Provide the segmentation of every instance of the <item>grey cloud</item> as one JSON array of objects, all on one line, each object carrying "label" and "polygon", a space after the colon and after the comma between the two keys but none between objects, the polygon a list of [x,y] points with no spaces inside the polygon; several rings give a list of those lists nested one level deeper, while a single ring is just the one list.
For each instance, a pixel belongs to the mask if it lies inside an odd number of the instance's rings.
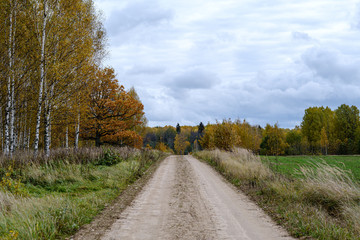
[{"label": "grey cloud", "polygon": [[139,75],[143,74],[150,75],[156,75],[161,74],[165,72],[165,68],[164,67],[156,66],[150,66],[140,65],[136,65],[134,66],[126,72],[126,74],[133,75]]},{"label": "grey cloud", "polygon": [[204,71],[200,69],[195,69],[184,73],[174,78],[169,87],[173,89],[207,89],[212,88],[215,84],[220,82],[220,79],[214,73],[206,71]]},{"label": "grey cloud", "polygon": [[302,58],[307,67],[313,71],[316,75],[321,77],[327,80],[334,81],[340,81],[344,83],[355,82],[359,82],[360,79],[359,62],[355,61],[349,61],[344,55],[337,51],[315,47],[308,50],[302,55]]},{"label": "grey cloud", "polygon": [[303,40],[308,41],[313,39],[306,33],[295,31],[293,32],[292,33],[292,38],[296,40]]},{"label": "grey cloud", "polygon": [[119,10],[117,9],[113,10],[107,22],[107,27],[109,30],[111,35],[116,35],[122,32],[126,32],[139,26],[149,27],[147,26],[155,26],[165,21],[170,21],[173,17],[173,11],[159,7],[157,3],[153,1],[136,1],[127,4],[125,8]]}]

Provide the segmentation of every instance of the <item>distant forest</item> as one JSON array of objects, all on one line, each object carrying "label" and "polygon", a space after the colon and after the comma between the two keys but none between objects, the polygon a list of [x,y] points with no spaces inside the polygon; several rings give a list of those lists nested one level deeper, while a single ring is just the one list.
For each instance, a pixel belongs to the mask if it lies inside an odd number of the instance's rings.
[{"label": "distant forest", "polygon": [[297,126],[293,129],[287,129],[281,128],[276,124],[272,125],[268,124],[263,128],[258,125],[253,126],[245,120],[236,120],[226,119],[221,122],[218,121],[214,124],[207,124],[205,127],[202,122],[197,126],[180,126],[179,123],[176,127],[168,126],[162,127],[146,128],[143,133],[143,143],[145,148],[152,148],[182,154],[186,154],[204,149],[212,149],[216,148],[224,150],[230,150],[236,147],[242,147],[250,150],[257,154],[266,155],[305,155],[312,154],[335,155],[356,154],[360,154],[360,130],[359,109],[355,106],[349,106],[344,104],[333,110],[328,107],[311,107],[306,109],[300,126]]}]

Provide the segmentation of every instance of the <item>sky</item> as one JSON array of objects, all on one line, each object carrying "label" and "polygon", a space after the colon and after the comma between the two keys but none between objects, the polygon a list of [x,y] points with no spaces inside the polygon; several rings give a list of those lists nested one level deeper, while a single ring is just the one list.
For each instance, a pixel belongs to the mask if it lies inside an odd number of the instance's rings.
[{"label": "sky", "polygon": [[119,82],[127,88],[134,87],[142,101],[149,126],[182,125],[198,125],[201,121],[205,124],[226,119],[244,119],[253,125],[279,124],[281,128],[293,128],[300,124],[306,108],[314,106],[329,106],[334,110],[342,104],[355,105],[360,107],[360,0],[197,0],[95,0],[95,5],[102,13],[108,39],[108,55],[103,65],[115,68]]}]

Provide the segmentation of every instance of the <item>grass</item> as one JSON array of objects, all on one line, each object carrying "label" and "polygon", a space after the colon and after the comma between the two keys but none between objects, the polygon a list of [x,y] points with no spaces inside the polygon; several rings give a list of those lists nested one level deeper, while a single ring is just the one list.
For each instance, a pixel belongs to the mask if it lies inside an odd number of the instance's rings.
[{"label": "grass", "polygon": [[7,168],[2,168],[0,190],[0,239],[62,239],[76,232],[80,226],[90,222],[97,213],[113,200],[130,184],[140,177],[152,163],[163,157],[163,153],[152,151],[136,151],[132,149],[84,149],[77,152],[67,153],[61,150],[55,151],[49,159],[31,158],[26,162],[24,157],[19,160],[13,159],[11,166],[3,159],[2,163]]},{"label": "grass", "polygon": [[[325,162],[313,163],[308,163],[296,169],[288,167],[281,170],[273,171],[274,167],[264,162],[264,160],[243,149],[236,149],[231,152],[222,152],[218,150],[198,152],[194,155],[213,166],[231,182],[245,192],[278,222],[286,228],[292,236],[307,239],[359,239],[360,233],[360,186],[354,179],[351,172],[341,167],[333,166]],[[291,174],[297,172],[296,178]],[[286,172],[289,168],[291,171]]]},{"label": "grass", "polygon": [[351,175],[353,176],[356,181],[360,182],[360,156],[279,156],[276,160],[276,156],[262,156],[261,158],[264,163],[268,164],[271,168],[273,170],[289,177],[299,177],[303,176],[299,173],[301,166],[307,166],[311,167],[318,163],[325,163],[329,165],[338,167],[347,171],[351,171]]}]

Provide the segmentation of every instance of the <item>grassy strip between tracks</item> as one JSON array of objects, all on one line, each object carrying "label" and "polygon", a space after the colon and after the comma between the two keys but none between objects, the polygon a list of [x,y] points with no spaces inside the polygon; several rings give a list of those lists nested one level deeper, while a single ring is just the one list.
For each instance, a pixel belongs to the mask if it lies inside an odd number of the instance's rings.
[{"label": "grassy strip between tracks", "polygon": [[350,172],[334,165],[330,165],[325,162],[312,163],[307,166],[299,167],[298,172],[299,176],[293,177],[289,174],[285,175],[276,173],[265,163],[260,158],[243,149],[236,149],[231,152],[223,152],[218,150],[197,152],[195,156],[207,162],[214,167],[231,182],[238,187],[244,192],[270,215],[271,215],[276,222],[285,227],[292,236],[304,239],[359,239],[360,233],[360,186]]},{"label": "grassy strip between tracks", "polygon": [[162,158],[165,154],[155,151],[141,151],[125,148],[114,148],[110,149],[81,149],[77,151],[67,150],[54,151],[53,155],[49,158],[27,158],[22,155],[16,156],[12,159],[1,159],[0,178],[0,239],[62,239],[74,233],[83,225],[90,222],[104,207],[110,203],[125,189],[145,172],[151,164]]}]

